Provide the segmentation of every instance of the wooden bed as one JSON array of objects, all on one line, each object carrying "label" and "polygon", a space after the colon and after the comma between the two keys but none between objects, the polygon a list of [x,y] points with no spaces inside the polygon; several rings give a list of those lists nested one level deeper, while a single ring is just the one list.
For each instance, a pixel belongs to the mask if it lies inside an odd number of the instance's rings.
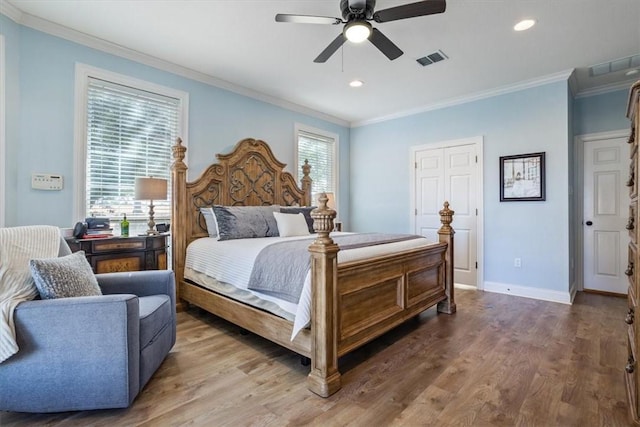
[{"label": "wooden bed", "polygon": [[450,226],[454,212],[444,202],[444,209],[440,211],[442,226],[439,231],[439,243],[429,246],[363,260],[337,264],[338,247],[329,236],[337,212],[326,207],[326,198],[320,198],[319,207],[311,213],[318,236],[309,248],[311,259],[311,328],[304,329],[291,342],[292,322],[203,288],[184,279],[186,246],[196,239],[208,236],[205,222],[198,208],[213,205],[290,205],[311,206],[311,192],[310,165],[304,164],[301,189],[291,174],[283,171],[285,165],[276,159],[268,145],[262,140],[246,139],[238,142],[231,154],[217,154],[218,163],[210,165],[194,182],[187,182],[187,166],[184,162],[186,149],[179,138],[173,148],[172,181],[172,239],[173,265],[178,286],[178,301],[197,306],[311,359],[311,370],[307,380],[309,390],[323,397],[333,394],[341,387],[338,358],[436,304],[438,312],[451,314],[456,311],[453,283],[453,230]]}]

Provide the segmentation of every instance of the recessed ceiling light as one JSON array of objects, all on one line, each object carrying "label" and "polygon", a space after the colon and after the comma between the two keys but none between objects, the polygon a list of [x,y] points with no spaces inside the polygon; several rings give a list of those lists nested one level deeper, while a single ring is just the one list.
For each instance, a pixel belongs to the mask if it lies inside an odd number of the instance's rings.
[{"label": "recessed ceiling light", "polygon": [[359,87],[363,86],[364,83],[360,80],[354,80],[349,83],[349,85],[352,87]]},{"label": "recessed ceiling light", "polygon": [[639,69],[632,69],[634,70],[630,70],[625,73],[626,76],[631,76],[639,73],[640,71]]},{"label": "recessed ceiling light", "polygon": [[513,27],[515,31],[524,31],[528,29],[529,29],[535,25],[536,21],[532,19],[525,19],[519,22]]}]

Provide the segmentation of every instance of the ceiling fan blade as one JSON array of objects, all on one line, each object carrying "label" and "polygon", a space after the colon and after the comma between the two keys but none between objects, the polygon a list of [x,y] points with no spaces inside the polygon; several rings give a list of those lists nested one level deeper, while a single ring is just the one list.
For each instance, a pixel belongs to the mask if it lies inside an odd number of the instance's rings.
[{"label": "ceiling fan blade", "polygon": [[393,60],[397,58],[403,54],[403,51],[401,50],[390,40],[381,32],[375,28],[374,28],[371,35],[369,39],[389,60]]},{"label": "ceiling fan blade", "polygon": [[446,0],[426,0],[423,1],[407,4],[378,11],[374,13],[373,18],[376,22],[380,23],[403,19],[435,14],[442,13],[446,10]]},{"label": "ceiling fan blade", "polygon": [[341,19],[333,17],[302,15],[282,14],[278,14],[274,17],[276,22],[300,23],[307,24],[326,24],[335,25],[343,23]]},{"label": "ceiling fan blade", "polygon": [[327,61],[346,41],[346,37],[341,32],[320,54],[314,61],[316,63],[323,63]]}]

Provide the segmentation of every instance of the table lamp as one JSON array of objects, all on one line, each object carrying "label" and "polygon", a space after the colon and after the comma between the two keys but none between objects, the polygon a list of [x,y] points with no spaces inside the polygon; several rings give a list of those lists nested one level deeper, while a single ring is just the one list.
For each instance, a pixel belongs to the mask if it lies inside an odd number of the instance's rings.
[{"label": "table lamp", "polygon": [[140,200],[150,200],[149,211],[149,217],[147,234],[159,234],[154,228],[155,224],[154,219],[154,209],[153,200],[167,200],[167,180],[150,177],[137,177],[135,180],[135,199]]}]

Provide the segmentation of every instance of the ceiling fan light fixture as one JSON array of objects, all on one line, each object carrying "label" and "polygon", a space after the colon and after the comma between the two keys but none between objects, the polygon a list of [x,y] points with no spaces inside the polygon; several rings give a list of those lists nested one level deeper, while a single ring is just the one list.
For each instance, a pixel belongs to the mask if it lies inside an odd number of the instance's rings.
[{"label": "ceiling fan light fixture", "polygon": [[515,31],[524,31],[529,29],[535,25],[536,21],[533,19],[526,19],[522,20],[516,24],[513,27]]},{"label": "ceiling fan light fixture", "polygon": [[354,43],[360,43],[368,39],[372,32],[372,26],[368,22],[356,20],[349,23],[345,25],[344,30],[344,36],[350,41]]},{"label": "ceiling fan light fixture", "polygon": [[354,80],[349,83],[350,87],[355,87],[353,88],[362,87],[364,83],[364,82],[356,79],[357,80]]}]

